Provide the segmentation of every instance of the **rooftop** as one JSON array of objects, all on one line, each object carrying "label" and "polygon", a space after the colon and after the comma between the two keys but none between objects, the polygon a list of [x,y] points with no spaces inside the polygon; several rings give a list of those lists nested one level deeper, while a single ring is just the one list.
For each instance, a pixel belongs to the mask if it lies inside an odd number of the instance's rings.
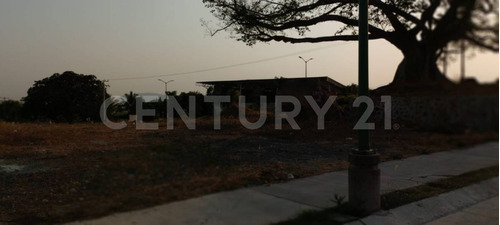
[{"label": "rooftop", "polygon": [[303,81],[318,80],[327,82],[339,87],[343,87],[345,86],[327,76],[324,76],[320,77],[309,77],[291,78],[277,77],[270,79],[253,79],[237,80],[215,81],[201,81],[196,83],[211,85],[231,85],[252,84],[252,85],[269,84],[270,82],[283,81]]}]

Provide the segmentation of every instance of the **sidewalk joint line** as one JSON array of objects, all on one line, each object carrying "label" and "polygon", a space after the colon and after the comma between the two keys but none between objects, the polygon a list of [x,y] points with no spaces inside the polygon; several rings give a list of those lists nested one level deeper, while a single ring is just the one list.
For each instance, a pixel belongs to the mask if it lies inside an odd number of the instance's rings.
[{"label": "sidewalk joint line", "polygon": [[256,190],[253,191],[269,196],[284,200],[288,201],[302,205],[308,206],[311,207],[318,209],[325,209],[322,207],[320,207],[305,203],[304,203],[294,200],[286,198],[272,194],[271,194]]}]

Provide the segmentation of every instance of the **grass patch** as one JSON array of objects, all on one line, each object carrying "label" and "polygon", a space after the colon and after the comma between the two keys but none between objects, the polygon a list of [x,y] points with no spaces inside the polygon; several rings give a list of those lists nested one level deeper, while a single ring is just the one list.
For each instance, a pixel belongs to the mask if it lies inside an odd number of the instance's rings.
[{"label": "grass patch", "polygon": [[[381,207],[384,211],[427,198],[455,190],[461,188],[498,176],[498,166],[492,166],[445,179],[410,188],[389,193],[381,196]],[[320,211],[307,211],[302,213],[298,216],[291,220],[274,223],[274,225],[304,225],[341,224],[357,218],[345,214],[349,214],[351,210],[349,208],[346,204],[342,204],[342,205]]]}]

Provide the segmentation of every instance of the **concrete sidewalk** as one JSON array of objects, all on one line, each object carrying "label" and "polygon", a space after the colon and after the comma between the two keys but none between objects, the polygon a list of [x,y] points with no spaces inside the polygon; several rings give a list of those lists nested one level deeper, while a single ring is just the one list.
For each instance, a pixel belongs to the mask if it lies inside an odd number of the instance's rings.
[{"label": "concrete sidewalk", "polygon": [[445,225],[449,224],[460,225],[468,225],[473,224],[490,225],[499,224],[499,213],[498,215],[499,207],[499,200],[498,196],[497,196],[481,202],[470,207],[460,210],[459,211],[441,218],[428,223],[425,225]]},{"label": "concrete sidewalk", "polygon": [[[347,171],[339,171],[296,180],[290,182],[237,190],[207,195],[202,197],[175,202],[137,211],[120,213],[94,220],[74,223],[80,224],[182,224],[267,224],[292,218],[305,210],[319,210],[323,208],[332,207],[336,204],[331,201],[334,195],[347,196]],[[475,170],[491,166],[498,165],[498,141],[481,145],[466,149],[442,152],[428,155],[423,155],[401,160],[380,163],[381,175],[381,194],[420,185],[424,183],[433,181]]]},{"label": "concrete sidewalk", "polygon": [[416,225],[427,224],[431,225],[454,224],[479,224],[483,225],[488,224],[498,224],[498,194],[499,182],[498,177],[492,179],[486,180],[479,183],[436,196],[407,204],[397,208],[386,211],[380,211],[369,216],[347,224],[345,225],[397,225],[401,224],[412,225]]}]

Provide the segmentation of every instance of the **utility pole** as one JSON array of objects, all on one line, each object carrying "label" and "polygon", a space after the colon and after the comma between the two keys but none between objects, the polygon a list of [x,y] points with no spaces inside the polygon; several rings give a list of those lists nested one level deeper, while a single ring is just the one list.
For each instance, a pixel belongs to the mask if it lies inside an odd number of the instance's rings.
[{"label": "utility pole", "polygon": [[[109,80],[102,80],[103,86],[103,91],[102,89],[103,93],[102,92],[103,99],[102,104],[104,104],[106,99],[106,87],[108,87],[110,86],[105,83],[109,82]],[[106,113],[107,107],[105,107],[103,111],[103,114],[102,117],[104,121],[106,117],[107,119],[107,111]]]},{"label": "utility pole", "polygon": [[[349,204],[362,214],[367,214],[376,211],[380,209],[380,170],[378,166],[380,155],[370,148],[369,139],[369,132],[368,128],[363,128],[358,131],[358,149],[351,152],[349,156],[350,164],[348,174]],[[368,0],[358,0],[359,8],[359,32],[358,77],[359,81],[358,92],[358,97],[368,97],[369,93],[369,62],[368,49],[369,45],[368,16]],[[368,102],[359,108],[359,118],[366,111]]]},{"label": "utility pole", "polygon": [[307,60],[306,60],[300,56],[298,57],[303,60],[305,64],[305,78],[307,78],[307,63],[312,60],[314,59],[312,58],[311,58]]},{"label": "utility pole", "polygon": [[448,59],[448,55],[451,54],[459,54],[461,55],[460,64],[461,62],[461,67],[460,82],[462,82],[464,80],[465,76],[465,53],[466,49],[465,42],[461,40],[460,49],[456,49],[448,50],[448,47],[445,47],[443,51],[444,55],[443,66],[443,73],[446,77],[447,75]]},{"label": "utility pole", "polygon": [[445,47],[444,48],[444,53],[443,51],[444,56],[443,65],[443,74],[446,78],[447,74],[447,65],[448,67],[447,63],[448,55],[448,50],[447,46]]},{"label": "utility pole", "polygon": [[460,82],[463,82],[465,78],[465,52],[466,50],[465,41],[462,40],[460,46],[461,62],[461,77]]}]

